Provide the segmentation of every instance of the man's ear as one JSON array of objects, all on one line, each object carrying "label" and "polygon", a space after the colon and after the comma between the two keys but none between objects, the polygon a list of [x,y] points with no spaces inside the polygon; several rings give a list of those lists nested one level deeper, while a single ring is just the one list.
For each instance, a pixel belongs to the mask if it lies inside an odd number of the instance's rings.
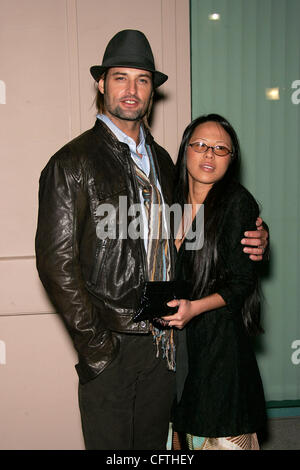
[{"label": "man's ear", "polygon": [[104,94],[104,79],[102,78],[101,77],[98,83],[98,88],[101,94]]}]

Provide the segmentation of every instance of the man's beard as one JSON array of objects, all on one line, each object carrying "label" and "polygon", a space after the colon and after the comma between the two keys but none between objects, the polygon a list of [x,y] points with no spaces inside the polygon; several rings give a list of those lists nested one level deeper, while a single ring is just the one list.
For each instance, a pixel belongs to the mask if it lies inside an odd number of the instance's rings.
[{"label": "man's beard", "polygon": [[142,119],[145,115],[146,114],[146,110],[141,109],[134,111],[129,110],[125,111],[118,106],[117,106],[113,109],[108,109],[109,112],[114,116],[122,120],[133,121],[138,121]]},{"label": "man's beard", "polygon": [[105,110],[109,112],[110,114],[119,119],[129,121],[140,121],[146,115],[150,102],[150,98],[146,105],[136,110],[129,110],[131,109],[125,110],[120,107],[122,106],[116,105],[115,107],[111,106],[109,102],[104,98],[104,104]]}]

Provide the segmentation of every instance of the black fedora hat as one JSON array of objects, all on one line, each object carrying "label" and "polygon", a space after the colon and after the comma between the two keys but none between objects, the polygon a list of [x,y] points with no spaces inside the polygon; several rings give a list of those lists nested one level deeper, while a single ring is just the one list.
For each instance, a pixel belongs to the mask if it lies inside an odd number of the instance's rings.
[{"label": "black fedora hat", "polygon": [[124,30],[117,33],[109,42],[106,48],[103,58],[102,65],[91,66],[90,71],[94,79],[98,82],[102,74],[110,67],[122,67],[135,68],[150,71],[153,75],[153,82],[154,88],[158,87],[164,83],[168,78],[168,76],[160,72],[155,70],[155,66],[153,54],[149,43],[146,37],[142,32],[135,30]]}]

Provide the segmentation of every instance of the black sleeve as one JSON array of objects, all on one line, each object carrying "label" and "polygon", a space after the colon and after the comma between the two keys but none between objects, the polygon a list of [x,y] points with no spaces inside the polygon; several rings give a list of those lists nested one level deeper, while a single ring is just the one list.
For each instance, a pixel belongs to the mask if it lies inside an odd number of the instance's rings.
[{"label": "black sleeve", "polygon": [[263,255],[263,262],[268,262],[270,259],[270,233],[268,225],[263,221],[263,224],[262,224],[264,228],[268,233],[268,242],[267,246]]},{"label": "black sleeve", "polygon": [[101,316],[94,307],[87,292],[82,274],[79,257],[79,249],[80,229],[84,221],[87,205],[87,195],[82,183],[81,172],[69,163],[68,155],[64,155],[65,159],[52,158],[41,174],[39,190],[39,206],[38,223],[36,237],[36,253],[37,267],[40,278],[56,310],[62,317],[72,339],[79,356],[79,363],[76,367],[82,381],[87,381],[98,374],[111,356],[114,345],[110,332],[105,330],[101,324]]},{"label": "black sleeve", "polygon": [[224,226],[221,236],[219,246],[219,255],[221,256],[226,272],[225,278],[217,289],[217,293],[220,294],[225,301],[228,309],[232,312],[239,311],[242,307],[245,300],[253,290],[256,284],[257,277],[256,270],[256,263],[251,260],[248,254],[243,252],[243,246],[241,243],[245,230],[255,230],[255,223],[259,213],[258,205],[250,193],[242,188],[238,193],[225,215]]}]

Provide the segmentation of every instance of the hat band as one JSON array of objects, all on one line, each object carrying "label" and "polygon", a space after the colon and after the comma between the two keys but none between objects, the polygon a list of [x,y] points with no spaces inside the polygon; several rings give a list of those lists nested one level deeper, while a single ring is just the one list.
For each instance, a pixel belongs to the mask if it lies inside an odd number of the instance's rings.
[{"label": "hat band", "polygon": [[115,56],[111,58],[104,59],[102,65],[103,67],[124,66],[129,66],[147,70],[151,71],[155,71],[155,67],[153,62],[145,57],[142,58],[142,61],[140,56],[129,56],[125,58],[124,56]]}]

